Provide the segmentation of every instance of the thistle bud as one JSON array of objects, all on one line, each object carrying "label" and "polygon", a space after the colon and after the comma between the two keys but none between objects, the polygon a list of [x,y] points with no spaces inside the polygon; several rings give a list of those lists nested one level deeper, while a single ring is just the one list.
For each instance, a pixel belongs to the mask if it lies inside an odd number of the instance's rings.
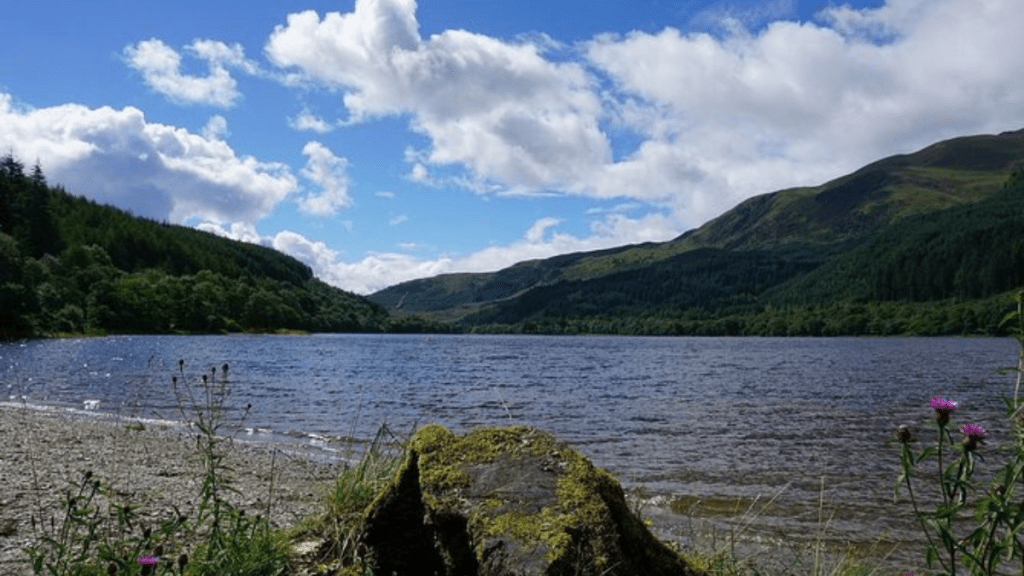
[{"label": "thistle bud", "polygon": [[915,441],[916,439],[914,432],[911,428],[906,425],[900,425],[896,433],[896,437],[899,442],[903,444],[908,444]]}]

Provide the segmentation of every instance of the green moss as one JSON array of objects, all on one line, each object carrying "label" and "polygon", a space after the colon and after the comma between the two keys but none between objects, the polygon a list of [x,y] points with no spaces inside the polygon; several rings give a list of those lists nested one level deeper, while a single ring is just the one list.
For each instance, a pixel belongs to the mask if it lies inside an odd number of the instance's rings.
[{"label": "green moss", "polygon": [[458,500],[460,489],[468,485],[470,478],[466,471],[469,466],[493,462],[499,455],[549,457],[560,464],[556,487],[557,507],[543,507],[539,512],[530,514],[515,510],[498,513],[504,502],[498,498],[489,498],[469,514],[469,522],[480,532],[489,536],[506,534],[528,546],[544,546],[547,560],[552,561],[562,556],[572,541],[568,529],[599,525],[607,513],[599,494],[600,484],[615,481],[607,472],[597,469],[578,453],[556,442],[551,436],[526,427],[486,428],[458,437],[439,424],[431,424],[420,430],[412,439],[411,446],[419,455],[420,480],[427,503],[432,506],[443,504],[438,500]]},{"label": "green moss", "polygon": [[420,456],[420,481],[425,493],[456,489],[467,484],[470,480],[465,470],[466,466],[491,462],[500,454],[510,454],[526,452],[535,455],[541,455],[549,445],[553,444],[548,437],[526,427],[502,428],[487,428],[458,437],[441,425],[430,424],[417,432],[411,441],[411,446]]}]

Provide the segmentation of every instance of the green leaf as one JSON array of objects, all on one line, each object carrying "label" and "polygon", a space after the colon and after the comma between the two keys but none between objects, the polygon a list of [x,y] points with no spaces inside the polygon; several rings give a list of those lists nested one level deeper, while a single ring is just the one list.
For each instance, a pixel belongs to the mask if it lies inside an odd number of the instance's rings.
[{"label": "green leaf", "polygon": [[929,568],[933,566],[935,562],[938,558],[938,553],[936,547],[930,544],[927,548],[925,556],[926,563]]}]

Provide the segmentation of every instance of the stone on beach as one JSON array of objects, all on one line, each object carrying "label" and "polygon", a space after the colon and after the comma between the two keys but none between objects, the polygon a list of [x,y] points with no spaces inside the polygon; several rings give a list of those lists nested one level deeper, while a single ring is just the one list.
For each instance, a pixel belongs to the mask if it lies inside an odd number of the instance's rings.
[{"label": "stone on beach", "polygon": [[697,573],[680,556],[652,535],[627,505],[622,488],[613,477],[546,433],[526,427],[482,429],[460,437],[437,424],[423,428],[411,439],[409,454],[389,487],[381,493],[367,511],[362,540],[381,573],[401,575],[484,575],[488,576],[569,575],[688,575]]}]

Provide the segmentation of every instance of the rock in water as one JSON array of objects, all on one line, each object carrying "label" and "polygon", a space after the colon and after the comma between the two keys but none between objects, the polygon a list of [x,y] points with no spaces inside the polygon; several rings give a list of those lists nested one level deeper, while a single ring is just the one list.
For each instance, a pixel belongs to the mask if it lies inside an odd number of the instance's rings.
[{"label": "rock in water", "polygon": [[362,540],[379,573],[403,576],[544,576],[566,575],[644,576],[692,575],[696,573],[679,556],[651,534],[641,520],[628,507],[620,484],[605,471],[595,467],[583,456],[544,432],[524,427],[482,429],[459,437],[436,423],[420,430],[411,438],[409,454],[389,488],[382,492],[368,509]]}]

